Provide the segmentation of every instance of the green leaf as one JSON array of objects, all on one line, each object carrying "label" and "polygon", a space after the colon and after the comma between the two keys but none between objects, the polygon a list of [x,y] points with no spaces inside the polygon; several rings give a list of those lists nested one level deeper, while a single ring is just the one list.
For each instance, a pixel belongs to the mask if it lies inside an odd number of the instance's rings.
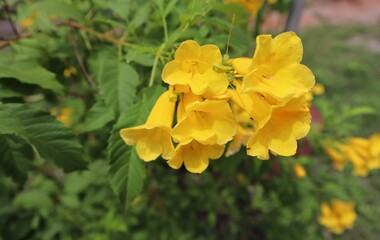
[{"label": "green leaf", "polygon": [[141,192],[145,176],[144,162],[138,158],[134,147],[130,147],[124,143],[119,134],[120,129],[127,127],[135,126],[143,123],[146,119],[157,98],[164,90],[164,88],[160,86],[156,86],[148,89],[143,94],[142,101],[139,102],[132,106],[122,113],[114,127],[114,129],[110,137],[108,147],[108,152],[111,166],[108,175],[110,183],[113,190],[127,209],[128,208],[133,199]]},{"label": "green leaf", "polygon": [[11,54],[1,54],[1,57],[7,56],[9,61],[4,62],[0,60],[0,81],[9,81],[9,79],[3,79],[6,78],[14,78],[24,83],[31,84],[35,84],[45,89],[51,90],[57,93],[61,93],[63,90],[63,86],[55,79],[55,74],[47,70],[41,66],[33,60],[23,59],[19,59],[13,58]]},{"label": "green leaf", "polygon": [[85,126],[80,130],[83,132],[89,132],[102,128],[108,123],[114,120],[114,116],[112,112],[108,109],[102,100],[98,100],[90,109],[86,116],[85,120],[83,124]]},{"label": "green leaf", "polygon": [[0,81],[0,98],[5,98],[22,97],[27,95],[31,95],[33,92],[33,88],[30,88],[30,85],[26,84],[23,84],[17,81]]},{"label": "green leaf", "polygon": [[36,109],[34,109],[22,104],[4,104],[0,106],[0,134],[15,134],[24,139],[33,146],[40,156],[46,159],[52,160],[56,165],[63,168],[66,172],[85,169],[86,165],[83,154],[82,147],[76,139],[73,133],[60,122],[47,113]]},{"label": "green leaf", "polygon": [[27,178],[28,172],[31,166],[31,161],[33,158],[33,153],[32,149],[26,142],[19,138],[14,136],[8,135],[0,135],[0,173],[10,177],[20,184],[24,184]]},{"label": "green leaf", "polygon": [[94,76],[99,83],[100,91],[102,95],[107,106],[112,109],[116,116],[121,112],[130,106],[133,102],[135,97],[136,91],[137,86],[139,82],[139,77],[136,71],[129,64],[122,62],[118,62],[116,56],[113,59],[109,53],[103,53],[98,55],[98,58],[92,62],[92,68],[96,71]]}]

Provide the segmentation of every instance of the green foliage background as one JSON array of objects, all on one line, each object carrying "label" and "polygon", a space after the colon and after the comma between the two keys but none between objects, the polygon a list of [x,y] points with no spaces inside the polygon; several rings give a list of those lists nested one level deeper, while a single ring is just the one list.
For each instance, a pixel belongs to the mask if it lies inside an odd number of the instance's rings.
[{"label": "green foliage background", "polygon": [[[233,156],[214,161],[203,175],[193,175],[182,169],[173,171],[162,158],[148,164],[138,158],[133,147],[124,144],[118,133],[121,128],[144,123],[156,99],[165,89],[159,77],[164,64],[172,59],[176,47],[182,40],[193,39],[202,44],[212,43],[225,50],[232,14],[237,14],[231,38],[230,49],[231,57],[253,55],[256,28],[250,26],[252,20],[241,6],[214,1],[189,1],[167,0],[143,1],[115,1],[42,0],[38,1],[7,1],[15,11],[11,17],[19,26],[20,38],[5,43],[0,55],[0,239],[306,239],[362,239],[377,239],[380,229],[376,223],[380,215],[379,175],[375,172],[367,178],[352,176],[352,166],[348,166],[343,172],[336,172],[322,148],[323,139],[330,138],[340,140],[350,136],[365,136],[380,130],[378,126],[380,105],[376,93],[380,92],[378,81],[380,73],[376,65],[379,54],[347,44],[343,40],[356,34],[379,36],[378,30],[364,28],[340,29],[333,27],[314,29],[301,33],[305,49],[305,64],[313,70],[318,81],[326,86],[326,95],[315,98],[314,103],[323,117],[323,122],[315,123],[308,139],[312,149],[311,154],[287,158],[276,157],[268,161],[248,158],[243,151]],[[358,217],[355,228],[341,236],[331,235],[317,223],[320,203],[333,198],[356,202]],[[71,125],[67,127],[48,113],[54,108],[58,109],[71,108]],[[305,179],[297,179],[293,174],[293,165],[297,162],[303,165],[309,174]],[[288,11],[289,1],[278,1],[271,10]],[[69,77],[63,75],[64,70],[72,66],[79,72]],[[22,29],[22,20],[33,19],[31,27]],[[307,140],[300,142],[300,149],[306,149]],[[6,12],[0,14],[1,18],[7,18]]]}]

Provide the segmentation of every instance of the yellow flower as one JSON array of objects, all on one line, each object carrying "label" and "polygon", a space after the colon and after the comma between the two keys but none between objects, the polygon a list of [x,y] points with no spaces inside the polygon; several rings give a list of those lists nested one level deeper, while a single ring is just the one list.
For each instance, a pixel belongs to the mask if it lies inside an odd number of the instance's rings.
[{"label": "yellow flower", "polygon": [[295,176],[300,179],[304,178],[307,174],[306,171],[303,166],[299,164],[295,164],[293,169],[294,173]]},{"label": "yellow flower", "polygon": [[182,143],[182,142],[186,142],[191,139],[194,139],[203,144],[208,144],[210,145],[217,144],[221,145],[226,143],[232,139],[236,132],[236,128],[231,109],[226,100],[209,100],[207,99],[203,101],[202,98],[191,93],[188,93],[183,95],[177,111],[178,121],[172,132],[172,136],[174,141]]},{"label": "yellow flower", "polygon": [[251,112],[252,119],[258,119],[262,113],[260,112],[269,112],[269,114],[259,121],[254,133],[252,134],[247,143],[247,154],[251,156],[256,156],[260,159],[264,160],[269,159],[269,150],[275,154],[285,156],[291,156],[295,154],[297,149],[297,140],[306,136],[310,129],[311,117],[305,96],[299,96],[301,97],[291,99],[287,102],[276,105],[272,105],[265,99],[261,99],[261,107],[256,100],[255,103],[256,108],[254,108]]},{"label": "yellow flower", "polygon": [[70,127],[72,124],[72,117],[71,119],[72,113],[72,109],[65,107],[60,110],[60,111],[56,108],[52,108],[51,110],[51,114],[55,116],[57,120],[61,122],[68,127]]},{"label": "yellow flower", "polygon": [[225,0],[226,3],[237,3],[239,4],[247,10],[252,16],[256,16],[257,13],[259,9],[260,9],[264,2],[264,0]]},{"label": "yellow flower", "polygon": [[163,93],[159,98],[153,108],[145,124],[138,126],[129,128],[125,128],[120,131],[120,134],[125,143],[129,145],[136,145],[136,150],[139,157],[145,161],[151,161],[156,159],[160,155],[166,159],[170,159],[174,151],[174,147],[171,138],[172,124],[174,115],[175,103],[172,98],[173,92],[172,87],[171,89]]},{"label": "yellow flower", "polygon": [[293,32],[287,32],[279,35],[272,39],[271,35],[261,35],[256,38],[257,45],[255,53],[251,63],[248,69],[248,73],[244,76],[242,88],[242,93],[253,92],[257,92],[274,97],[278,100],[287,100],[293,97],[297,97],[306,93],[312,88],[315,82],[315,78],[310,69],[300,63],[302,58],[303,50],[302,44],[300,38]]},{"label": "yellow flower", "polygon": [[26,29],[33,25],[35,21],[34,18],[30,17],[28,17],[24,19],[20,22],[20,25],[21,27]]},{"label": "yellow flower", "polygon": [[331,143],[331,142],[327,144],[326,145],[324,148],[326,152],[333,162],[335,169],[339,170],[343,170],[344,166],[344,165],[347,161],[347,156],[346,158],[345,152],[346,146],[343,144],[337,142],[335,143]]},{"label": "yellow flower", "polygon": [[69,66],[71,67],[65,69],[63,73],[63,75],[67,78],[71,77],[72,75],[76,75],[77,73],[76,67],[75,69],[73,66]]},{"label": "yellow flower", "polygon": [[356,219],[356,214],[354,209],[356,204],[352,203],[346,203],[336,199],[334,199],[331,204],[326,203],[322,203],[321,208],[320,206],[321,211],[321,215],[318,220],[319,223],[327,228],[332,232],[336,234],[341,234],[347,229],[351,229]]},{"label": "yellow flower", "polygon": [[209,163],[209,159],[216,159],[220,158],[224,151],[224,145],[203,145],[195,140],[191,139],[187,141],[179,143],[176,147],[175,152],[171,159],[168,161],[168,165],[174,169],[178,169],[184,164],[186,168],[189,172],[196,173],[201,173],[207,168]]},{"label": "yellow flower", "polygon": [[196,42],[192,40],[187,40],[179,46],[175,53],[174,60],[166,64],[163,70],[162,75],[163,81],[171,85],[188,85],[193,93],[197,95],[202,95],[206,97],[213,97],[225,93],[228,86],[228,79],[226,73],[218,73],[213,70],[213,65],[222,63],[222,57],[219,48],[215,45],[209,44],[201,46]]},{"label": "yellow flower", "polygon": [[312,91],[311,89],[313,95],[321,95],[325,93],[325,89],[323,85],[319,83],[316,83],[312,89]]},{"label": "yellow flower", "polygon": [[376,149],[376,145],[373,144],[376,137],[371,139],[357,138],[351,138],[348,143],[349,145],[346,150],[347,157],[350,159],[354,166],[354,174],[360,176],[368,176],[369,171],[373,169],[380,169],[380,162],[379,155],[373,155],[373,149],[377,150]]},{"label": "yellow flower", "polygon": [[277,1],[278,0],[268,0],[269,4],[275,4]]}]

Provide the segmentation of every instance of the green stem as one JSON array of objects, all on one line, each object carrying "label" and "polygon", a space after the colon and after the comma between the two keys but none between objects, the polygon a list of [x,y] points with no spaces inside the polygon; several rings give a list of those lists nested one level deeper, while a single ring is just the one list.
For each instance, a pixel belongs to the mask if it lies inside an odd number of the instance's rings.
[{"label": "green stem", "polygon": [[161,44],[156,53],[155,58],[153,64],[152,72],[151,73],[149,82],[148,86],[151,87],[153,85],[154,81],[155,73],[157,68],[158,62],[162,52],[166,45],[166,43],[162,43],[164,44]]}]

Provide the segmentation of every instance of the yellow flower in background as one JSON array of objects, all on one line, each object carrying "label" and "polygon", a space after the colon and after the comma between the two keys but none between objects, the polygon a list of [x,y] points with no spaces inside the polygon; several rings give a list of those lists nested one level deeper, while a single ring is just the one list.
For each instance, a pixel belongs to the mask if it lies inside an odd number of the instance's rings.
[{"label": "yellow flower in background", "polygon": [[[270,105],[270,115],[263,121],[259,123],[258,127],[248,140],[247,145],[247,154],[251,156],[256,156],[260,159],[264,160],[269,159],[269,150],[276,155],[287,156],[291,156],[295,154],[297,149],[297,140],[306,136],[310,129],[311,117],[305,96],[301,96],[290,100],[288,102],[277,105]],[[253,110],[256,111],[261,111],[260,107]]]},{"label": "yellow flower in background", "polygon": [[248,73],[243,77],[242,91],[243,93],[252,92],[258,92],[265,95],[269,95],[278,100],[287,100],[293,97],[297,97],[306,93],[314,86],[315,79],[310,69],[300,63],[303,53],[302,43],[299,37],[293,32],[288,32],[277,35],[273,40],[271,35],[259,35],[256,40],[257,44],[254,56],[252,60],[251,64],[248,68]]},{"label": "yellow flower in background", "polygon": [[226,3],[237,3],[239,4],[249,12],[252,16],[256,16],[256,15],[258,11],[262,6],[264,2],[264,0],[225,0]]},{"label": "yellow flower in background", "polygon": [[[196,98],[191,92],[183,95],[178,108],[178,124],[173,128],[172,135],[174,141],[182,143],[182,142],[186,142],[191,139],[194,139],[203,144],[208,144],[210,145],[217,144],[221,145],[226,143],[232,139],[236,132],[236,127],[230,107],[227,101],[223,100],[207,100],[202,101],[200,97]],[[198,99],[193,101],[187,99]]]},{"label": "yellow flower in background", "polygon": [[31,17],[28,17],[26,18],[22,20],[21,19],[20,26],[25,29],[26,29],[33,25],[35,21],[35,19]]},{"label": "yellow flower in background", "polygon": [[373,141],[371,145],[370,139],[358,138],[350,138],[346,150],[347,157],[350,159],[354,166],[354,174],[360,176],[368,176],[369,171],[375,169],[380,169],[380,156],[373,155],[371,149],[373,149]]},{"label": "yellow flower in background", "polygon": [[273,4],[277,3],[277,0],[268,0],[269,4]]},{"label": "yellow flower in background", "polygon": [[315,95],[323,95],[325,93],[325,89],[323,85],[319,83],[316,83],[312,89],[311,90],[312,94]]},{"label": "yellow flower in background", "polygon": [[125,128],[120,131],[120,134],[125,143],[129,145],[136,145],[136,151],[139,157],[145,161],[151,161],[156,159],[160,155],[166,159],[170,159],[174,151],[174,147],[171,138],[172,124],[174,116],[174,111],[176,102],[172,100],[173,90],[171,89],[162,94],[157,101],[152,110],[145,124],[138,126],[129,128]]},{"label": "yellow flower in background", "polygon": [[343,170],[344,166],[347,161],[347,158],[345,154],[345,150],[346,146],[343,144],[336,142],[332,142],[325,144],[324,148],[326,152],[333,162],[335,169],[339,170]]},{"label": "yellow flower in background", "polygon": [[71,66],[67,68],[66,68],[63,73],[64,77],[68,78],[72,76],[77,74],[77,71],[75,67]]},{"label": "yellow flower in background", "polygon": [[52,108],[51,110],[51,114],[56,117],[57,120],[61,122],[68,127],[70,127],[72,124],[72,109],[70,108],[65,107],[59,110],[56,108]]},{"label": "yellow flower in background", "polygon": [[33,13],[28,16],[30,17],[27,17],[20,21],[20,25],[22,29],[23,28],[26,29],[30,27],[34,24],[36,19],[40,14],[37,12],[33,12]]},{"label": "yellow flower in background", "polygon": [[326,203],[322,203],[320,208],[321,214],[318,220],[319,224],[323,225],[330,231],[336,234],[341,234],[347,229],[351,229],[356,219],[355,207],[355,203],[346,203],[336,199],[334,199],[330,204]]},{"label": "yellow flower in background", "polygon": [[306,171],[302,165],[297,163],[297,164],[294,165],[293,170],[295,176],[300,179],[304,178],[307,174]]},{"label": "yellow flower in background", "polygon": [[169,159],[168,164],[171,168],[178,169],[184,164],[186,168],[189,172],[196,173],[201,173],[207,168],[209,163],[209,159],[216,159],[220,158],[224,151],[225,145],[204,145],[200,143],[195,140],[191,139],[186,142],[182,142],[177,145],[174,155]]},{"label": "yellow flower in background", "polygon": [[213,65],[222,63],[222,57],[219,48],[215,45],[209,44],[201,46],[196,42],[192,40],[188,40],[181,43],[175,53],[174,60],[165,65],[162,74],[163,81],[171,85],[188,85],[193,93],[196,95],[202,95],[208,97],[218,96],[226,92],[229,83],[226,73],[219,73],[213,70]]}]

